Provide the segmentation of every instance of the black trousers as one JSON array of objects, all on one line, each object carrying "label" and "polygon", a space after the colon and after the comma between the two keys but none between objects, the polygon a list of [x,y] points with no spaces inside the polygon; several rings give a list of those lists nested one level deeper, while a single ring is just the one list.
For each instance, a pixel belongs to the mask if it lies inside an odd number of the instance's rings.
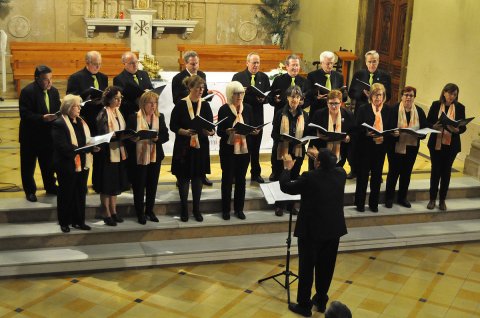
[{"label": "black trousers", "polygon": [[56,185],[56,180],[54,175],[53,160],[52,155],[53,151],[50,147],[42,148],[38,148],[34,146],[23,143],[20,143],[21,176],[22,180],[22,184],[25,194],[36,193],[37,187],[34,179],[34,175],[36,166],[36,161],[38,160],[41,172],[44,187],[47,192],[55,192]]},{"label": "black trousers", "polygon": [[[156,162],[145,165],[135,165],[131,175],[135,209],[137,216],[141,215],[145,213],[148,214],[153,212],[161,164],[161,162]],[[145,201],[143,200],[145,195]]]},{"label": "black trousers", "polygon": [[180,200],[181,200],[181,216],[188,216],[188,193],[191,180],[192,196],[193,201],[192,202],[193,214],[195,215],[200,213],[199,204],[200,206],[200,201],[203,185],[201,176],[195,176],[190,179],[182,176],[177,176]]},{"label": "black trousers", "polygon": [[58,181],[59,184],[57,196],[57,211],[58,221],[60,226],[67,226],[73,224],[81,225],[85,223],[85,207],[87,188],[88,170],[83,170],[80,172],[67,172],[57,171]]},{"label": "black trousers", "polygon": [[299,266],[299,278],[297,298],[297,303],[301,306],[310,309],[312,309],[311,292],[314,276],[315,278],[315,287],[316,293],[315,298],[321,301],[326,301],[329,288],[333,277],[339,244],[339,238],[332,239],[323,241],[315,242],[307,238],[298,238]]},{"label": "black trousers", "polygon": [[451,170],[452,166],[458,152],[453,152],[450,146],[442,145],[440,150],[430,149],[431,165],[430,190],[430,200],[436,200],[438,191],[439,184],[440,184],[439,197],[440,200],[445,200],[446,198],[449,186],[451,174]]},{"label": "black trousers", "polygon": [[260,155],[260,148],[263,134],[263,130],[260,130],[259,134],[257,135],[250,135],[247,137],[251,139],[249,140],[248,144],[248,148],[250,156],[251,171],[251,176],[254,177],[261,176],[261,169],[259,157]]},{"label": "black trousers", "polygon": [[386,151],[385,145],[383,144],[376,144],[366,147],[359,155],[360,165],[358,166],[356,183],[355,200],[355,205],[362,208],[365,206],[366,192],[370,173],[370,186],[369,207],[374,208],[378,207],[380,187],[381,185],[382,171],[384,163]]},{"label": "black trousers", "polygon": [[389,164],[389,168],[386,183],[386,188],[385,197],[386,201],[393,201],[394,197],[395,189],[398,179],[399,181],[399,189],[397,195],[397,201],[402,201],[406,200],[412,171],[418,152],[419,146],[406,146],[406,154],[395,153],[394,149],[389,150],[387,154]]},{"label": "black trousers", "polygon": [[234,212],[243,212],[245,195],[246,181],[246,175],[250,159],[250,154],[240,154],[236,155],[232,153],[227,154],[225,153],[220,153],[220,160],[222,172],[221,194],[222,200],[222,213],[227,214],[230,212],[232,191],[233,178],[235,178],[234,203]]}]

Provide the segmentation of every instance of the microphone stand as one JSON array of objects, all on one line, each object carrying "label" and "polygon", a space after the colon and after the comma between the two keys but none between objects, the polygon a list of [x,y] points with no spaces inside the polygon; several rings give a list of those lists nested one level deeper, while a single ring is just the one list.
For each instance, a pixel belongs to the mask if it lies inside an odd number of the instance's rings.
[{"label": "microphone stand", "polygon": [[[283,288],[287,290],[287,301],[290,306],[290,285],[298,279],[298,275],[290,271],[290,256],[291,240],[292,218],[292,213],[290,210],[289,215],[288,235],[286,241],[287,246],[286,263],[285,270],[280,273],[258,280],[259,284],[267,280],[272,279],[282,286]],[[285,275],[285,279],[283,283],[276,278],[283,275]],[[290,276],[293,276],[294,278],[291,282],[290,280]]]}]

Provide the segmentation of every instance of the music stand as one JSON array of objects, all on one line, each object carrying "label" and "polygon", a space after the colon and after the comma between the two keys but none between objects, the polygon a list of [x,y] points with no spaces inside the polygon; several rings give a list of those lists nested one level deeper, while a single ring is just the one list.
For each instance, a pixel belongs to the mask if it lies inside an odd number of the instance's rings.
[{"label": "music stand", "polygon": [[[267,280],[272,279],[282,286],[283,288],[287,290],[287,301],[290,306],[290,285],[298,279],[298,275],[290,271],[290,254],[291,243],[292,217],[292,213],[290,210],[289,212],[288,234],[286,240],[287,248],[286,259],[286,263],[285,270],[280,273],[269,276],[259,280],[258,281],[259,284]],[[262,190],[268,203],[271,203],[272,198],[276,201],[287,201],[284,199],[289,198],[289,200],[298,200],[299,196],[291,196],[280,191],[279,182],[274,182],[272,183],[268,183],[260,184]],[[276,278],[285,274],[285,279],[283,283]],[[295,278],[290,282],[290,276]]]}]

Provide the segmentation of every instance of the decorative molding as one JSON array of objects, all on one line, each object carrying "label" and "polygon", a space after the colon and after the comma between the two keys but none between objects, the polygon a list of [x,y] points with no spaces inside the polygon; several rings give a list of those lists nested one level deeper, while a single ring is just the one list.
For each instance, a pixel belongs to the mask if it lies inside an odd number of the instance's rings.
[{"label": "decorative molding", "polygon": [[115,19],[93,18],[87,18],[83,17],[86,24],[86,37],[90,38],[94,38],[94,32],[97,26],[116,27],[117,31],[116,38],[123,38],[128,26],[129,28],[132,23],[130,19]]},{"label": "decorative molding", "polygon": [[238,35],[240,39],[246,42],[249,42],[253,40],[257,37],[258,29],[256,24],[250,21],[246,21],[241,23],[238,29]]},{"label": "decorative molding", "polygon": [[30,21],[27,17],[18,15],[20,16],[15,16],[10,19],[8,23],[7,28],[9,32],[13,37],[20,38],[24,38],[30,34],[31,29],[31,25]]}]

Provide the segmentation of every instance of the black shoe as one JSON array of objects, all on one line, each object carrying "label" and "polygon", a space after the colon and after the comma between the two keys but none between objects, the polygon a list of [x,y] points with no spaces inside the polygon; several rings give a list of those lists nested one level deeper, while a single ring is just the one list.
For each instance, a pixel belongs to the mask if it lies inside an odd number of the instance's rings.
[{"label": "black shoe", "polygon": [[311,309],[308,309],[299,305],[300,304],[293,304],[293,303],[288,305],[289,310],[304,317],[311,317],[312,315]]},{"label": "black shoe", "polygon": [[240,219],[243,220],[247,219],[246,218],[246,217],[243,211],[237,211],[239,212],[234,212],[235,216]]},{"label": "black shoe", "polygon": [[137,214],[138,223],[142,225],[145,225],[146,223],[146,218],[145,214],[141,213],[142,214]]},{"label": "black shoe", "polygon": [[443,211],[446,211],[447,209],[446,205],[445,200],[440,200],[439,203],[439,209]]},{"label": "black shoe", "polygon": [[278,207],[275,207],[275,215],[281,217],[279,216],[283,216],[284,212],[282,208]]},{"label": "black shoe", "polygon": [[398,203],[400,205],[407,208],[411,208],[411,204],[408,200],[404,199],[406,200],[399,200]]},{"label": "black shoe", "polygon": [[203,184],[207,186],[211,186],[214,184],[205,176],[203,176],[202,181]]},{"label": "black shoe", "polygon": [[276,181],[277,181],[276,175],[272,172],[270,176],[269,177],[269,181],[273,181],[271,182]]},{"label": "black shoe", "polygon": [[64,226],[60,226],[62,232],[65,233],[69,233],[70,231],[70,229],[68,225]]},{"label": "black shoe", "polygon": [[347,174],[347,179],[355,179],[357,175],[355,174],[357,173],[351,172]]},{"label": "black shoe", "polygon": [[326,310],[326,306],[328,302],[329,298],[330,297],[326,296],[326,300],[325,298],[323,301],[319,299],[319,298],[316,293],[312,299],[312,304],[316,306],[318,312],[324,313]]},{"label": "black shoe", "polygon": [[263,178],[260,176],[252,176],[251,179],[252,182],[256,182],[260,184],[265,182]]},{"label": "black shoe", "polygon": [[230,213],[228,212],[223,212],[222,214],[222,218],[225,220],[230,220]]},{"label": "black shoe", "polygon": [[194,213],[194,217],[197,222],[203,222],[203,217],[199,211],[198,213]]},{"label": "black shoe", "polygon": [[35,194],[31,193],[26,195],[26,199],[31,202],[37,202],[37,198]]},{"label": "black shoe", "polygon": [[378,206],[374,207],[375,206],[369,206],[370,211],[374,213],[377,213],[378,211]]},{"label": "black shoe", "polygon": [[391,200],[387,200],[385,203],[385,207],[388,208],[392,208],[393,206],[393,201]]},{"label": "black shoe", "polygon": [[116,226],[117,224],[111,217],[107,217],[103,219],[105,224],[105,225],[110,226]]},{"label": "black shoe", "polygon": [[151,213],[146,213],[146,219],[152,222],[159,222],[159,220],[153,212],[149,212]]},{"label": "black shoe", "polygon": [[356,210],[359,212],[364,212],[365,211],[365,207],[363,206],[356,206]]},{"label": "black shoe", "polygon": [[188,222],[189,218],[187,214],[185,215],[182,214],[180,217],[180,220],[183,222]]},{"label": "black shoe", "polygon": [[79,224],[81,225],[76,224],[72,224],[72,227],[76,229],[88,231],[91,230],[91,227],[85,224]]},{"label": "black shoe", "polygon": [[112,214],[112,219],[117,223],[122,223],[125,221],[117,214]]},{"label": "black shoe", "polygon": [[435,208],[435,200],[430,200],[427,206],[427,209],[431,210]]}]

